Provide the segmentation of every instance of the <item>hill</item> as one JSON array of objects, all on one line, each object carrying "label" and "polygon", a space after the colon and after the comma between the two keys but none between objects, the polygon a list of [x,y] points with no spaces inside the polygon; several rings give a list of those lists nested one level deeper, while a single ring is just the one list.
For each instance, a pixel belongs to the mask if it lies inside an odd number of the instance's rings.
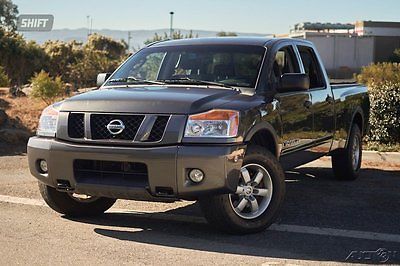
[{"label": "hill", "polygon": [[[76,40],[81,42],[85,42],[87,38],[88,30],[87,28],[81,28],[77,29],[55,29],[49,32],[24,32],[22,33],[27,40],[33,40],[40,44],[44,43],[47,40],[60,40],[65,41]],[[114,39],[118,40],[123,39],[127,42],[128,36],[128,32],[132,33],[131,34],[131,38],[130,46],[136,48],[143,47],[143,42],[150,38],[156,33],[161,35],[165,32],[169,32],[169,29],[141,30],[133,30],[129,31],[125,30],[119,30],[101,29],[99,30],[93,30],[94,33],[98,33],[102,35],[108,36]],[[218,31],[193,30],[194,35],[198,34],[199,37],[215,37]],[[240,36],[265,36],[268,34],[244,33],[236,33]],[[188,34],[191,30],[181,29],[174,29],[181,31],[182,34]]]}]

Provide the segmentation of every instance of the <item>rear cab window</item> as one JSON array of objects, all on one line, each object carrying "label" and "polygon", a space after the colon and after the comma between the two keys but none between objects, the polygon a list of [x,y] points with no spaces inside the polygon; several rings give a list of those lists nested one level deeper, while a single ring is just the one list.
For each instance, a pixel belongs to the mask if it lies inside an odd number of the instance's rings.
[{"label": "rear cab window", "polygon": [[309,76],[310,82],[310,89],[324,89],[326,86],[323,74],[319,63],[318,60],[314,51],[311,47],[298,45],[297,47],[301,58],[305,73]]}]

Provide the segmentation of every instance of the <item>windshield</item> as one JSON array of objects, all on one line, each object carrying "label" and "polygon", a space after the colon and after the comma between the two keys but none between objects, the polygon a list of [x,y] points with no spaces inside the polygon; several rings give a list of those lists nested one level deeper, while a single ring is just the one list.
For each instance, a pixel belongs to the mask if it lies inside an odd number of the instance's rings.
[{"label": "windshield", "polygon": [[158,81],[169,83],[186,83],[200,84],[203,80],[205,85],[214,83],[228,86],[232,86],[253,88],[255,87],[265,51],[264,47],[255,46],[233,45],[219,45],[209,46],[192,45],[190,46],[152,47],[141,50],[125,62],[112,76],[105,86],[120,84],[133,83],[140,83],[153,84]]}]

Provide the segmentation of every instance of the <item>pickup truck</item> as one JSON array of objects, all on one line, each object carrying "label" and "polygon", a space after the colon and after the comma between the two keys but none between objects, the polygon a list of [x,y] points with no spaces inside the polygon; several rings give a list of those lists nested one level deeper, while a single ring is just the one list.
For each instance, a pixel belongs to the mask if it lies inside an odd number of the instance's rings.
[{"label": "pickup truck", "polygon": [[334,176],[341,180],[354,180],[359,174],[362,156],[362,138],[367,130],[369,111],[369,100],[366,87],[355,84],[331,85],[318,53],[312,43],[298,39],[282,39],[227,37],[223,38],[202,38],[164,41],[151,44],[131,56],[112,74],[102,73],[96,78],[100,89],[75,96],[47,107],[42,113],[36,136],[29,139],[28,154],[30,171],[39,181],[40,192],[47,204],[56,211],[67,216],[99,216],[112,206],[117,199],[169,202],[180,200],[197,200],[208,222],[223,231],[238,234],[252,233],[265,229],[275,221],[284,200],[285,192],[285,171],[326,155],[331,156]]}]

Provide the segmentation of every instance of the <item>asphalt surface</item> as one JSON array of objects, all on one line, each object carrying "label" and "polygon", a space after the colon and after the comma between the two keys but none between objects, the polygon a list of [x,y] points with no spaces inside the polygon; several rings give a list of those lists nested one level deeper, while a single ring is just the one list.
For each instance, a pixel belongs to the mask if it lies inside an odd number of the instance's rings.
[{"label": "asphalt surface", "polygon": [[369,161],[364,163],[360,179],[352,182],[341,182],[333,179],[329,159],[325,158],[287,173],[287,197],[279,219],[270,229],[258,234],[239,236],[226,235],[212,229],[202,218],[199,208],[195,202],[180,202],[171,204],[153,203],[120,200],[110,211],[100,218],[82,219],[72,219],[59,215],[43,204],[37,189],[36,181],[29,175],[26,156],[1,156],[0,164],[0,265],[77,264],[137,264],[141,265],[156,264],[206,265],[215,264],[259,265],[308,264],[364,263],[371,264],[383,263],[400,264],[400,165],[389,161]]}]

